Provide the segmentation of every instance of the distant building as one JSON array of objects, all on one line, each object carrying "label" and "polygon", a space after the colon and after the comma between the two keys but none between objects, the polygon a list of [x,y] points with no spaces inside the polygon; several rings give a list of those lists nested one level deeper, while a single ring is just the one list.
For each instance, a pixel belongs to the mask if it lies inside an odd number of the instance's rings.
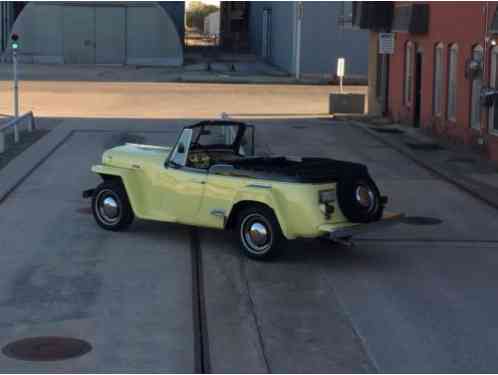
[{"label": "distant building", "polygon": [[[8,47],[9,34],[13,31],[21,35],[21,59],[25,62],[40,63],[165,65],[179,65],[183,64],[185,8],[184,1],[160,2],[0,2],[1,20],[0,56],[10,58]],[[263,1],[259,2],[221,1],[220,12],[210,15],[206,20],[206,29],[211,36],[219,31],[219,46],[223,51],[252,53],[290,73],[302,76],[334,78],[338,57],[344,57],[346,61],[346,77],[366,79],[368,67],[368,32],[352,26],[352,2],[325,2]]]},{"label": "distant building", "polygon": [[220,12],[218,11],[213,13],[212,13],[205,17],[204,22],[204,31],[203,29],[204,34],[208,35],[212,37],[219,37],[220,31]]},{"label": "distant building", "polygon": [[6,42],[11,31],[17,33],[20,37],[21,50],[20,57],[21,61],[36,63],[103,64],[162,65],[181,65],[183,61],[183,30],[184,2],[29,2],[13,21],[13,14],[9,4],[17,3],[2,3],[1,9],[9,17],[2,21],[2,44],[5,56],[10,57]]},{"label": "distant building", "polygon": [[[373,74],[369,92],[374,93],[369,108],[380,110],[400,122],[424,129],[446,139],[471,146],[494,160],[498,161],[498,92],[492,91],[498,88],[498,23],[497,2],[445,2],[409,3],[399,2],[383,4],[359,3],[357,24],[372,31],[370,62],[376,65],[378,74]],[[378,51],[379,31],[392,31],[395,35],[394,53],[388,56],[388,63],[382,65]],[[375,102],[381,96],[385,97],[385,107],[379,108]],[[487,92],[489,100],[481,103],[481,96]],[[381,72],[387,66],[387,76]],[[385,14],[391,14],[387,20]]]},{"label": "distant building", "polygon": [[7,48],[9,40],[10,31],[15,20],[14,3],[12,2],[0,2],[0,58],[3,51]]},{"label": "distant building", "polygon": [[[299,69],[302,76],[311,76],[334,77],[336,70],[336,65],[338,57],[346,57],[346,75],[350,77],[361,77],[366,80],[368,68],[368,33],[352,26],[352,2],[325,2],[262,1],[260,2],[250,2],[249,21],[249,34],[251,49],[271,63],[293,74]],[[301,19],[301,30],[299,34],[299,19]]]}]

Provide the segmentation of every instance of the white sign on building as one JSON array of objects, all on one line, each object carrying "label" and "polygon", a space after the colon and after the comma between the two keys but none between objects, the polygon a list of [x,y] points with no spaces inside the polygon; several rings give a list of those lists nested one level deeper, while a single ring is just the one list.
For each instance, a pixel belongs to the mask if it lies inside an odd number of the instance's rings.
[{"label": "white sign on building", "polygon": [[379,33],[379,54],[394,54],[395,38],[394,33]]}]

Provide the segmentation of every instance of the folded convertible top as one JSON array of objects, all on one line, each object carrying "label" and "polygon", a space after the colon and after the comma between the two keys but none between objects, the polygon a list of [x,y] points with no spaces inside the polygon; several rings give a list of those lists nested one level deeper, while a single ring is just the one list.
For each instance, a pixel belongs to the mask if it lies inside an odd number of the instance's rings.
[{"label": "folded convertible top", "polygon": [[[226,162],[225,166],[215,167],[211,169],[210,173],[243,177],[258,178],[272,180],[292,182],[311,183],[316,183],[335,182],[353,175],[367,175],[368,171],[366,166],[362,164],[323,158],[304,158],[297,160],[291,158],[281,157],[258,157]],[[227,164],[232,168],[226,168]]]}]

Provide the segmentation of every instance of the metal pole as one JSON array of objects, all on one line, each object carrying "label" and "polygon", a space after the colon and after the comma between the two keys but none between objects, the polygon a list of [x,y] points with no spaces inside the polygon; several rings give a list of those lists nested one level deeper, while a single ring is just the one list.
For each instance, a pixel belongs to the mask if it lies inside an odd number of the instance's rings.
[{"label": "metal pole", "polygon": [[[19,100],[18,85],[17,58],[17,51],[13,49],[13,63],[14,85],[14,112],[15,118],[19,118]],[[15,125],[14,126],[14,142],[17,143],[19,142],[19,135],[18,128],[17,124]]]},{"label": "metal pole", "polygon": [[297,14],[296,37],[296,59],[295,66],[296,70],[295,74],[296,80],[301,80],[301,44],[302,24],[302,20],[304,11],[303,7],[303,3],[301,1],[297,3]]}]

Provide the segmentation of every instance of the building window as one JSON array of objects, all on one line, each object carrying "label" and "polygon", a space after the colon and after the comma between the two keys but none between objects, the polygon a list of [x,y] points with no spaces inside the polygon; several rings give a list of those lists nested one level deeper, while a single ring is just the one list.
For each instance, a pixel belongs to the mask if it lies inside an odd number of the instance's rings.
[{"label": "building window", "polygon": [[447,114],[449,120],[456,121],[457,87],[457,77],[458,55],[458,47],[455,43],[449,47],[448,70],[448,97],[447,101],[448,105]]},{"label": "building window", "polygon": [[[481,126],[481,114],[480,97],[480,93],[482,86],[482,68],[476,75],[472,77],[471,96],[471,115],[470,119],[472,129],[480,130]],[[478,45],[473,48],[472,55],[472,60],[479,63],[482,67],[483,57],[483,50],[482,46]]]},{"label": "building window", "polygon": [[412,101],[412,97],[413,87],[412,89],[413,81],[413,58],[414,46],[412,42],[407,42],[405,50],[405,68],[404,91],[404,99],[405,105],[410,105]]},{"label": "building window", "polygon": [[[490,84],[491,88],[498,88],[498,46],[492,48],[491,55],[491,65],[490,80]],[[498,135],[498,104],[493,104],[489,109],[489,132],[495,135]]]},{"label": "building window", "polygon": [[443,54],[444,48],[443,43],[438,43],[435,48],[434,53],[434,66],[435,64],[434,73],[434,94],[434,98],[433,102],[434,106],[433,111],[435,116],[440,116],[442,112],[443,88]]}]

